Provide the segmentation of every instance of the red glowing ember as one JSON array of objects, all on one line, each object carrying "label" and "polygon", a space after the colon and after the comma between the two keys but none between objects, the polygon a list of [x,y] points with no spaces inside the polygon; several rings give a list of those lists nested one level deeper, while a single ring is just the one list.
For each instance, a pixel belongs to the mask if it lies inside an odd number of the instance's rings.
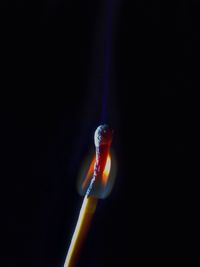
[{"label": "red glowing ember", "polygon": [[113,187],[116,174],[116,162],[114,157],[114,153],[110,150],[110,146],[112,141],[112,137],[113,131],[106,125],[100,125],[95,132],[94,139],[96,151],[95,155],[90,156],[87,160],[83,165],[80,172],[78,182],[78,190],[81,195],[85,195],[86,194],[98,198],[104,198],[108,196],[111,191]]},{"label": "red glowing ember", "polygon": [[[104,170],[103,171],[101,178],[102,182],[102,183],[105,187],[108,181],[111,168],[111,159],[110,152],[107,157],[107,158]],[[93,175],[95,163],[96,161],[96,157],[94,156],[90,164],[88,171],[84,180],[82,184],[82,189],[85,190],[89,183]]]}]

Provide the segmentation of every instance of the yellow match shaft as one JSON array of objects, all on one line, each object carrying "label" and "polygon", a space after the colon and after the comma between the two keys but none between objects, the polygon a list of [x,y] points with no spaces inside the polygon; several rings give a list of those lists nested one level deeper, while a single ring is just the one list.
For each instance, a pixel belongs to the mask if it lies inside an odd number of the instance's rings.
[{"label": "yellow match shaft", "polygon": [[92,218],[94,213],[95,213],[97,202],[97,198],[85,196],[83,202],[79,215],[79,217],[76,226],[70,245],[65,262],[64,267],[74,267],[78,258],[81,247],[89,229]]}]

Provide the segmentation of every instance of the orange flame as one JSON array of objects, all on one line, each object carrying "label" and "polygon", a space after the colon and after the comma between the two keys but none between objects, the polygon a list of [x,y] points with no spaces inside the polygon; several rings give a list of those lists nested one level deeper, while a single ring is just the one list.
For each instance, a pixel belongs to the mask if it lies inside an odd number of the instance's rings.
[{"label": "orange flame", "polygon": [[105,167],[103,172],[102,181],[104,185],[104,187],[107,183],[109,176],[111,168],[111,157],[109,153],[108,155]]},{"label": "orange flame", "polygon": [[[102,178],[102,182],[104,186],[106,186],[109,176],[111,168],[111,158],[110,154],[108,154],[106,163],[103,173]],[[96,160],[96,158],[95,155],[91,162],[86,176],[83,182],[82,186],[83,190],[88,184],[93,174],[95,162]]]},{"label": "orange flame", "polygon": [[94,156],[91,162],[86,176],[83,182],[82,187],[84,189],[85,189],[91,178],[93,174],[95,162],[96,161],[96,157]]}]

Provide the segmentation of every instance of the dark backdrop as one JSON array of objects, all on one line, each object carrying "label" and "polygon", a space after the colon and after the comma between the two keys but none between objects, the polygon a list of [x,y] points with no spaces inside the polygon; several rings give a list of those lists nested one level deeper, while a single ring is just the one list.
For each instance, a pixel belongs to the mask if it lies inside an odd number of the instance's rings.
[{"label": "dark backdrop", "polygon": [[[1,267],[60,267],[63,263],[75,224],[82,199],[76,192],[76,180],[81,162],[93,145],[93,133],[99,122],[101,90],[93,86],[95,80],[97,84],[102,78],[92,69],[99,64],[97,53],[102,53],[98,40],[98,30],[104,20],[104,1],[62,1],[25,1],[21,0],[16,2],[4,1],[1,5],[1,107],[0,153],[1,157],[1,221],[3,225],[1,231],[2,255],[0,261]],[[187,114],[185,110],[184,91],[192,86],[190,67],[194,39],[192,28],[192,14],[186,1],[181,1],[175,5],[164,5],[159,1],[138,1],[130,2],[121,0],[115,19],[113,46],[112,85],[110,93],[109,122],[115,131],[113,144],[118,164],[118,172],[115,186],[111,195],[105,200],[100,202],[78,266],[140,266],[144,264],[164,265],[171,262],[174,256],[183,257],[177,250],[181,237],[182,225],[178,219],[183,200],[178,197],[180,189],[179,171],[182,167],[185,148]]]}]

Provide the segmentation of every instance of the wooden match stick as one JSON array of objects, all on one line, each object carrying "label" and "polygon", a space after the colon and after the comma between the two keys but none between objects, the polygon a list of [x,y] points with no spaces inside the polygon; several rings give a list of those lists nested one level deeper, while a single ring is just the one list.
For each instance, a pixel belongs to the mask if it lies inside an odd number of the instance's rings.
[{"label": "wooden match stick", "polygon": [[89,229],[91,221],[96,209],[97,203],[97,198],[90,196],[85,195],[82,206],[80,211],[78,220],[76,226],[70,245],[65,262],[64,267],[74,267],[78,259],[80,253],[81,247]]},{"label": "wooden match stick", "polygon": [[[64,267],[74,267],[78,259],[80,252],[81,247],[89,229],[90,224],[93,216],[95,212],[97,204],[97,197],[93,191],[95,185],[98,181],[102,182],[103,171],[104,171],[109,154],[109,150],[112,140],[112,132],[110,128],[106,125],[100,125],[95,132],[94,139],[96,150],[96,159],[94,167],[93,177],[90,183],[83,201],[78,220],[70,245],[65,262]],[[108,176],[110,173],[105,174]]]}]

